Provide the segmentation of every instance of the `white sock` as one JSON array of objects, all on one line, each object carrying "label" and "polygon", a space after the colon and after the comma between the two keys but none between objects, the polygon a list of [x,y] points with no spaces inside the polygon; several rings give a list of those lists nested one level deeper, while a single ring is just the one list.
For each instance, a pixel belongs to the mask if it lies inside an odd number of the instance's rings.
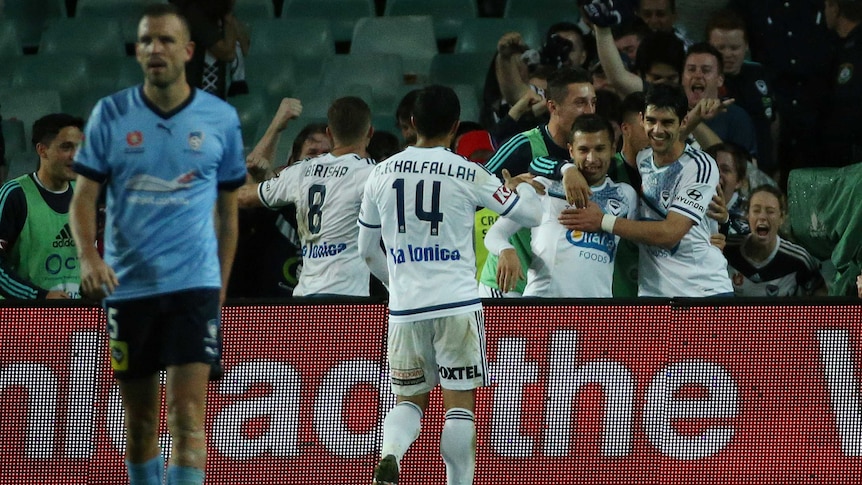
[{"label": "white sock", "polygon": [[388,412],[383,424],[383,442],[381,450],[381,458],[392,454],[396,457],[400,468],[400,463],[407,450],[419,435],[421,428],[421,419],[424,413],[419,406],[409,401],[402,401]]},{"label": "white sock", "polygon": [[452,408],[446,412],[446,417],[441,436],[440,448],[442,457],[446,465],[447,485],[472,485],[474,476],[476,460],[476,432],[473,412],[462,408]]}]

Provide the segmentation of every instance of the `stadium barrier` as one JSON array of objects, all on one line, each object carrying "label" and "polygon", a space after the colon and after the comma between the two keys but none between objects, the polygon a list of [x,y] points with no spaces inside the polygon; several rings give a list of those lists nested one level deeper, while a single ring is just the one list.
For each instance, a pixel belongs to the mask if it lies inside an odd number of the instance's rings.
[{"label": "stadium barrier", "polygon": [[[788,306],[717,303],[706,307],[701,299],[695,303],[659,301],[627,303],[552,301],[535,306],[525,300],[485,306],[491,386],[480,391],[477,411],[478,445],[476,484],[687,484],[845,483],[862,472],[862,405],[860,401],[862,305],[849,301],[833,304],[804,303]],[[329,302],[305,304],[236,304],[224,308],[224,378],[210,385],[207,426],[209,439],[208,484],[369,483],[381,441],[382,418],[393,403],[385,363],[386,306],[378,302]],[[110,374],[102,309],[79,305],[26,307],[4,302],[0,308],[0,414],[0,484],[124,484],[122,411],[118,389]],[[402,484],[445,484],[445,472],[437,443],[442,426],[440,394],[435,393],[420,437],[403,461]],[[163,428],[162,449],[169,453],[169,438]],[[473,369],[445,369],[454,375]]]}]

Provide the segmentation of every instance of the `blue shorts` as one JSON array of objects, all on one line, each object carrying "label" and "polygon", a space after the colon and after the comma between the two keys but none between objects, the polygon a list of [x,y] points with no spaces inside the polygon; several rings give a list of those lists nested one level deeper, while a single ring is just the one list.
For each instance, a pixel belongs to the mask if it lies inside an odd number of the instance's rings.
[{"label": "blue shorts", "polygon": [[147,377],[169,366],[200,362],[212,365],[219,363],[221,355],[219,290],[207,288],[189,290],[138,299],[105,303],[111,365],[115,377],[120,380]]}]

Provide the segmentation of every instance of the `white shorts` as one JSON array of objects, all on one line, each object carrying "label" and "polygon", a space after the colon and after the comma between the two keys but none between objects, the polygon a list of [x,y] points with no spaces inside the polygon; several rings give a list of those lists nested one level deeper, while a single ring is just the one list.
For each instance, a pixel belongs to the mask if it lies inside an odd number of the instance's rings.
[{"label": "white shorts", "polygon": [[400,396],[413,396],[429,392],[438,384],[448,390],[469,390],[489,385],[483,310],[469,313],[405,323],[390,323],[388,334],[388,356],[393,393]]}]

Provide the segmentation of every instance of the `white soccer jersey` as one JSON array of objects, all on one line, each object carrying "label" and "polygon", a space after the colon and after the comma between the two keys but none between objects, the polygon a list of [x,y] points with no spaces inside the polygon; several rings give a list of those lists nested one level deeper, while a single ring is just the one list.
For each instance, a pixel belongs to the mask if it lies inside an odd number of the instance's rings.
[{"label": "white soccer jersey", "polygon": [[745,253],[745,242],[752,235],[731,236],[724,251],[728,261],[728,271],[731,278],[736,296],[781,297],[813,294],[813,291],[823,285],[823,279],[819,269],[819,263],[802,247],[778,237],[777,243],[771,254],[763,261],[754,261]]},{"label": "white soccer jersey", "polygon": [[359,223],[369,228],[380,228],[387,258],[390,296],[390,323],[409,322],[471,312],[481,308],[475,276],[475,258],[473,244],[473,224],[476,207],[486,207],[503,216],[511,216],[524,226],[538,224],[539,201],[534,191],[526,183],[520,186],[521,196],[509,190],[487,169],[441,147],[409,147],[375,167],[365,187]]},{"label": "white soccer jersey", "polygon": [[640,206],[640,220],[664,220],[670,210],[691,219],[694,224],[677,246],[671,249],[641,244],[639,264],[639,296],[670,297],[700,297],[731,293],[733,289],[727,274],[726,261],[720,250],[709,242],[713,225],[706,215],[708,205],[716,191],[719,180],[719,173],[715,162],[708,154],[688,146],[678,160],[664,167],[656,167],[651,147],[638,153],[637,165],[642,178],[643,193]]},{"label": "white soccer jersey", "polygon": [[278,177],[266,181],[258,185],[258,196],[265,206],[272,208],[292,203],[296,205],[297,223],[302,246],[302,268],[297,286],[293,293],[296,297],[321,294],[357,296],[369,296],[370,271],[364,261],[359,255],[357,243],[358,232],[357,221],[364,184],[374,166],[373,160],[353,154],[337,155],[325,154],[320,156],[302,161],[281,171]]},{"label": "white soccer jersey", "polygon": [[[531,245],[533,257],[528,273],[524,296],[542,297],[609,298],[613,296],[612,291],[614,261],[620,237],[602,231],[595,233],[568,230],[559,223],[558,218],[561,211],[570,206],[567,202],[564,189],[561,182],[538,177],[534,179],[546,185],[546,195],[542,197],[543,211],[542,223],[532,229]],[[633,219],[637,217],[637,194],[631,186],[623,183],[616,183],[607,178],[601,185],[592,187],[593,194],[590,199],[598,204],[603,212],[623,218]]]}]

